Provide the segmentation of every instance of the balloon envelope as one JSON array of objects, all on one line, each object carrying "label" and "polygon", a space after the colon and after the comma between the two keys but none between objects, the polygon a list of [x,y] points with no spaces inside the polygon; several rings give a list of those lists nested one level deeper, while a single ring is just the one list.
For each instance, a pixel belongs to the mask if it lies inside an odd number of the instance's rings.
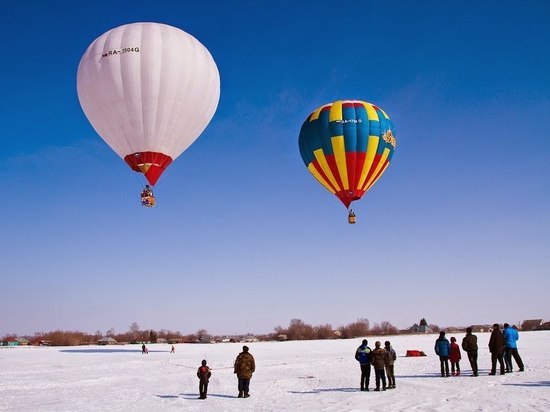
[{"label": "balloon envelope", "polygon": [[393,125],[388,115],[376,105],[359,100],[339,100],[320,107],[310,114],[302,126],[299,137],[300,154],[309,171],[324,187],[336,196],[347,207],[354,201],[360,199],[374,184],[388,167],[393,155],[396,145],[395,133]]},{"label": "balloon envelope", "polygon": [[217,107],[220,94],[220,81],[218,69],[209,51],[194,37],[175,27],[157,23],[132,23],[115,28],[100,36],[88,47],[79,64],[77,76],[78,97],[84,112],[95,130],[116,153],[127,162],[132,169],[145,175],[150,184],[154,185],[167,166],[195,141],[208,125]]}]

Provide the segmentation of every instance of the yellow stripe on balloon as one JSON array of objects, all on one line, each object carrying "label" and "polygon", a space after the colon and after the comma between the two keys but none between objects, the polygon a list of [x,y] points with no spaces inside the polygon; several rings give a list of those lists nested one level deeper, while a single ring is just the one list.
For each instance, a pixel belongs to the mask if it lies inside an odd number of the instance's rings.
[{"label": "yellow stripe on balloon", "polygon": [[330,109],[329,116],[329,121],[331,122],[339,120],[343,120],[342,101],[340,100],[333,103]]},{"label": "yellow stripe on balloon", "polygon": [[378,176],[365,190],[366,193],[375,183],[376,183],[378,179],[382,176],[389,165],[389,162],[387,162],[382,171]]},{"label": "yellow stripe on balloon", "polygon": [[378,114],[374,108],[370,103],[363,102],[363,106],[365,107],[367,114],[368,120],[370,120],[379,121],[379,117]]},{"label": "yellow stripe on balloon", "polygon": [[372,135],[369,138],[367,148],[366,156],[362,171],[357,185],[358,188],[362,188],[370,170],[372,166],[379,143],[380,139],[379,137]]},{"label": "yellow stripe on balloon", "polygon": [[314,155],[316,159],[321,167],[322,170],[325,174],[333,186],[334,187],[338,189],[338,191],[342,190],[339,186],[327,162],[326,158],[322,149],[318,149],[314,151]]},{"label": "yellow stripe on balloon", "polygon": [[368,188],[374,184],[374,180],[378,174],[380,170],[384,165],[390,152],[389,148],[385,148],[379,161],[376,168],[369,179],[369,180],[365,185],[363,190],[368,190],[365,188]]},{"label": "yellow stripe on balloon", "polygon": [[308,169],[313,176],[328,190],[333,194],[337,193],[334,190],[318,171],[316,167],[315,167],[313,163],[308,164]]},{"label": "yellow stripe on balloon", "polygon": [[335,136],[331,138],[332,146],[339,174],[343,185],[345,190],[349,190],[349,183],[348,178],[346,157],[345,150],[345,145],[344,136]]}]

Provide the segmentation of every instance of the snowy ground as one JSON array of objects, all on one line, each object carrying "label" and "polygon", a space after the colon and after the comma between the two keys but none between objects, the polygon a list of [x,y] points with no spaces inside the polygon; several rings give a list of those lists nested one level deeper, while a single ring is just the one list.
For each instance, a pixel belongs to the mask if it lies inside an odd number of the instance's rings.
[{"label": "snowy ground", "polygon": [[[440,378],[439,362],[432,349],[437,335],[388,336],[399,356],[395,364],[397,389],[384,392],[362,392],[358,391],[360,370],[352,355],[362,339],[348,340],[252,343],[248,345],[256,360],[257,370],[251,382],[251,398],[237,399],[237,380],[231,367],[243,344],[233,343],[176,345],[176,353],[169,354],[170,345],[149,345],[149,355],[142,355],[139,345],[108,347],[89,346],[81,347],[25,347],[0,349],[0,411],[170,411],[174,410],[203,411],[388,411],[412,410],[501,411],[550,410],[550,331],[521,333],[518,348],[526,366],[525,371],[499,376],[487,376],[491,358],[487,349],[489,334],[478,334],[480,377],[470,377],[471,371],[464,352],[461,364],[463,372],[461,377]],[[198,381],[194,373],[204,357],[213,369],[207,400],[198,400]],[[420,358],[403,357],[407,349],[423,349],[429,356]],[[369,346],[374,347],[375,337],[369,337]],[[463,334],[456,334],[457,342],[461,342]],[[374,385],[374,373],[371,378],[371,390]]]}]

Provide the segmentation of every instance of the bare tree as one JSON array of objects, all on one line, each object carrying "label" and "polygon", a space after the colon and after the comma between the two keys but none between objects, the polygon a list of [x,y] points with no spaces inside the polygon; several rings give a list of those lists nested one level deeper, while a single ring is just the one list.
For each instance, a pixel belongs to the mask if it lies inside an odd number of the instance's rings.
[{"label": "bare tree", "polygon": [[312,326],[304,323],[301,319],[292,319],[289,326],[287,330],[287,336],[289,340],[306,340],[315,338],[315,332]]},{"label": "bare tree", "polygon": [[389,322],[387,321],[383,321],[380,325],[380,333],[383,335],[394,335],[398,333],[398,329]]},{"label": "bare tree", "polygon": [[137,322],[133,322],[130,326],[129,329],[132,339],[132,341],[135,341],[140,331],[140,328]]},{"label": "bare tree", "polygon": [[331,339],[335,337],[333,327],[329,324],[324,324],[326,325],[321,325],[314,327],[315,332],[317,340],[318,339]]}]

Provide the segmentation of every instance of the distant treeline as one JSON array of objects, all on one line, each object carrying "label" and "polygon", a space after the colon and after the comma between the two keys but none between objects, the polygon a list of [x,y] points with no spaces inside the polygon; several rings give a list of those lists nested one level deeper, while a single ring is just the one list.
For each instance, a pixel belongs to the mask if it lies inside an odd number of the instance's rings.
[{"label": "distant treeline", "polygon": [[[368,319],[362,317],[356,321],[344,326],[336,328],[329,324],[314,326],[310,325],[299,319],[292,319],[287,327],[276,326],[271,334],[255,335],[249,333],[241,335],[224,336],[210,335],[206,329],[200,329],[194,333],[185,335],[178,331],[173,331],[162,329],[158,331],[149,329],[143,330],[135,321],[130,325],[128,331],[121,333],[116,333],[113,327],[103,332],[99,330],[92,334],[78,331],[67,331],[37,332],[31,336],[18,336],[14,334],[7,334],[0,340],[4,342],[15,339],[24,339],[31,345],[72,346],[96,344],[103,338],[108,337],[113,338],[118,344],[135,343],[204,343],[215,342],[236,341],[309,340],[338,339],[350,339],[367,336],[376,336],[393,335],[401,333],[414,333],[417,323],[409,329],[400,331],[389,322],[385,321],[371,325]],[[420,322],[420,326],[428,326],[431,332],[438,332],[442,329],[432,323],[428,325],[424,317]],[[447,327],[446,331],[458,331],[466,328]],[[539,329],[548,324],[541,321]],[[524,321],[521,326],[525,325],[528,321]]]}]

